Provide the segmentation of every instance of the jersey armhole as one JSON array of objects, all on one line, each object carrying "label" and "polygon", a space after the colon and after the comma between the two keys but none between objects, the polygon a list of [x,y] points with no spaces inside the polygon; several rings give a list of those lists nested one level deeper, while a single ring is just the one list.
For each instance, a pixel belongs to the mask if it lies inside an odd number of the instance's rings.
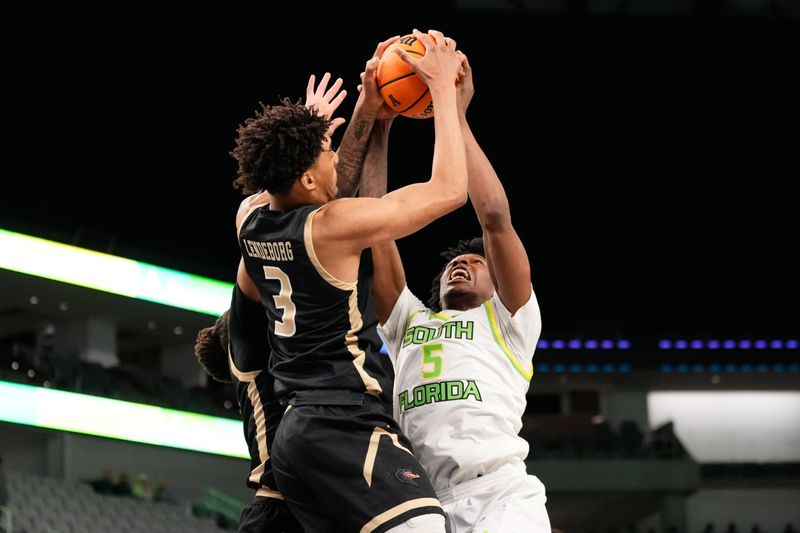
[{"label": "jersey armhole", "polygon": [[269,205],[269,199],[262,201],[248,206],[246,214],[243,217],[241,221],[237,226],[237,240],[240,235],[241,229],[253,214],[260,208]]}]

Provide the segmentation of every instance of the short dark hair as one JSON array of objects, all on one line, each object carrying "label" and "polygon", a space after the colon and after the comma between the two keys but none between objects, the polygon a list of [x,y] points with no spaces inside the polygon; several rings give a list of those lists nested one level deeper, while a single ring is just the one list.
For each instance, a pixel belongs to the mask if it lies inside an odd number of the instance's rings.
[{"label": "short dark hair", "polygon": [[229,153],[238,163],[238,173],[233,185],[247,195],[263,191],[275,194],[287,194],[300,176],[311,167],[322,152],[322,145],[332,120],[317,114],[316,110],[284,97],[279,105],[269,106],[259,103],[261,109],[254,116],[247,119],[237,130],[236,147]]},{"label": "short dark hair", "polygon": [[465,254],[475,254],[485,256],[483,240],[480,236],[467,239],[463,239],[457,242],[456,245],[449,247],[438,255],[445,259],[445,262],[440,270],[433,280],[427,304],[430,309],[437,312],[441,311],[440,294],[440,279],[449,261],[458,256]]},{"label": "short dark hair", "polygon": [[216,320],[214,325],[200,330],[196,338],[194,349],[195,357],[206,373],[215,380],[224,383],[232,383],[228,358],[229,328],[228,319],[230,312],[226,311]]}]

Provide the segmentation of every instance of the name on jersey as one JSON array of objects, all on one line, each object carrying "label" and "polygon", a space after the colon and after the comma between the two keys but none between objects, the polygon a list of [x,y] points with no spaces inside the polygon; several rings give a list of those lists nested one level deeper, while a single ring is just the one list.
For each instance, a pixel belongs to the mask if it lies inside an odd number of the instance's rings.
[{"label": "name on jersey", "polygon": [[265,242],[243,239],[244,249],[248,256],[267,260],[278,261],[293,261],[294,258],[290,241],[269,241]]},{"label": "name on jersey", "polygon": [[475,380],[456,380],[454,381],[442,381],[420,385],[408,391],[404,391],[399,394],[398,399],[402,411],[407,411],[420,406],[438,402],[461,400],[472,398],[477,401],[482,401],[481,394]]},{"label": "name on jersey", "polygon": [[473,321],[451,321],[442,324],[438,327],[434,328],[423,326],[412,326],[407,329],[404,336],[402,347],[405,347],[411,344],[425,344],[443,337],[447,339],[460,339],[473,340],[474,326]]}]

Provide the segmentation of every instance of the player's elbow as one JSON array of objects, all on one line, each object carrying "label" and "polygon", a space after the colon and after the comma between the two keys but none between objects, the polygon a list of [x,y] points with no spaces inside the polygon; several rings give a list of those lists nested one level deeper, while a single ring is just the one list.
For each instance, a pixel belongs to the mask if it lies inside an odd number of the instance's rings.
[{"label": "player's elbow", "polygon": [[447,205],[449,212],[464,206],[468,200],[468,195],[466,190],[462,191],[452,188],[446,188],[441,198],[443,202]]},{"label": "player's elbow", "polygon": [[512,228],[510,213],[507,209],[502,209],[488,208],[479,213],[479,217],[480,223],[484,231],[497,232],[501,232]]}]

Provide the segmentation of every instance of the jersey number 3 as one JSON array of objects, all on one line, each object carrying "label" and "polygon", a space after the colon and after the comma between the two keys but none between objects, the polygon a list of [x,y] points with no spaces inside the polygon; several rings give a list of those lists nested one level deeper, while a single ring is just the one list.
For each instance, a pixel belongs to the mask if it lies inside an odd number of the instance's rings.
[{"label": "jersey number 3", "polygon": [[265,279],[272,280],[277,280],[280,285],[280,290],[278,294],[272,297],[278,309],[283,310],[283,319],[275,321],[275,334],[279,336],[290,337],[294,335],[296,331],[295,317],[296,311],[296,307],[292,300],[292,286],[288,276],[279,268],[268,266],[263,266]]}]

